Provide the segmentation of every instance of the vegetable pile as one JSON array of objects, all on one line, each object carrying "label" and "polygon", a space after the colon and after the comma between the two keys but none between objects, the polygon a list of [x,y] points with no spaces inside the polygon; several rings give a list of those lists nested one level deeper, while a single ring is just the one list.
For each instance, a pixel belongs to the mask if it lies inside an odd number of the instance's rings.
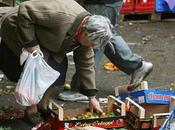
[{"label": "vegetable pile", "polygon": [[15,119],[22,118],[24,114],[24,111],[23,110],[19,108],[15,108],[12,106],[3,106],[1,107],[0,108],[0,119]]},{"label": "vegetable pile", "polygon": [[116,116],[115,113],[111,112],[110,113],[106,113],[104,112],[100,114],[98,113],[84,112],[86,113],[79,114],[76,116],[68,116],[64,119],[67,120],[72,120],[87,119],[101,118],[110,117],[115,117]]}]

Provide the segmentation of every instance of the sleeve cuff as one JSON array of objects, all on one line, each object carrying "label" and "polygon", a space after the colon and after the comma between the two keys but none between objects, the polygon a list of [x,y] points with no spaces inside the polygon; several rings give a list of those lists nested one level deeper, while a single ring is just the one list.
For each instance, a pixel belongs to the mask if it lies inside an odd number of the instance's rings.
[{"label": "sleeve cuff", "polygon": [[33,39],[33,40],[29,42],[24,44],[23,46],[24,48],[31,47],[38,45],[38,41],[35,39]]}]

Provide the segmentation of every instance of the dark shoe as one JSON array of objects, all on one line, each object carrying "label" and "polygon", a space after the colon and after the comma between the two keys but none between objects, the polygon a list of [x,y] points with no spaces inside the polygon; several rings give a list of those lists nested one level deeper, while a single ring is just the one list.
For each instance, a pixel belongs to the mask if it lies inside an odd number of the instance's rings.
[{"label": "dark shoe", "polygon": [[29,124],[34,125],[36,125],[44,121],[44,120],[41,116],[39,112],[34,113],[29,115],[30,114],[27,114],[26,110],[24,114],[23,121],[24,121]]},{"label": "dark shoe", "polygon": [[88,99],[88,97],[78,92],[72,91],[67,91],[60,93],[58,96],[58,98],[64,101],[87,101]]}]

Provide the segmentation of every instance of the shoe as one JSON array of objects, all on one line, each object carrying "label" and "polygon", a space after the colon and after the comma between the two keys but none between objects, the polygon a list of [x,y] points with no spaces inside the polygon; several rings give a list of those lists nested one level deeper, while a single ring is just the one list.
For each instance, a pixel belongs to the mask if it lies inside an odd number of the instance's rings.
[{"label": "shoe", "polygon": [[58,96],[58,98],[64,101],[87,101],[88,99],[88,97],[78,92],[72,91],[67,91],[60,93]]},{"label": "shoe", "polygon": [[39,112],[34,113],[29,115],[30,114],[27,114],[26,110],[24,113],[24,118],[23,116],[22,120],[27,123],[35,126],[36,125],[44,121],[44,120],[41,116]]},{"label": "shoe", "polygon": [[[135,71],[134,72],[133,74],[132,72],[130,84],[137,84],[134,86],[135,85],[131,85],[133,89],[136,89],[139,85],[139,83],[143,81],[149,74],[152,70],[153,68],[153,64],[149,62],[143,61],[142,62],[142,66]],[[131,88],[128,87],[128,91],[132,91]]]}]

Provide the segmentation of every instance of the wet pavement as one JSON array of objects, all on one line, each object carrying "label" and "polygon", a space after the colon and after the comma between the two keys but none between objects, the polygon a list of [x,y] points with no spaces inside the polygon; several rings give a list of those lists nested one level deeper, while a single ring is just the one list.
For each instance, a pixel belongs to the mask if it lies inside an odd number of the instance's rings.
[{"label": "wet pavement", "polygon": [[[175,22],[147,22],[141,23],[129,21],[122,23],[119,29],[119,34],[121,34],[127,42],[133,51],[133,52],[137,53],[142,56],[146,60],[151,62],[154,64],[154,68],[151,74],[146,79],[151,89],[157,88],[162,89],[170,89],[171,91],[175,91],[175,88],[170,86],[171,83],[175,82],[175,26]],[[115,95],[114,90],[115,86],[123,85],[128,83],[131,77],[127,75],[120,71],[113,72],[104,70],[104,64],[110,62],[105,56],[98,71],[96,81],[99,91],[97,97],[106,97],[109,95]],[[17,104],[14,98],[13,93],[14,88],[6,87],[9,86],[15,86],[15,84],[9,82],[5,79],[0,80],[0,106],[13,106],[18,107],[24,109],[24,108]],[[0,120],[0,126],[11,126],[13,130],[28,130],[32,127],[19,119],[17,120],[9,120],[4,121]],[[74,72],[74,67],[71,56],[69,56],[70,61],[69,64],[69,70],[67,74],[67,78],[66,82],[69,83],[72,75]],[[52,97],[55,99],[57,99],[58,92],[54,92],[56,93]],[[72,104],[69,102],[60,102],[63,103]],[[62,88],[59,88],[58,91],[62,90]],[[74,106],[74,103],[71,105]]]}]

